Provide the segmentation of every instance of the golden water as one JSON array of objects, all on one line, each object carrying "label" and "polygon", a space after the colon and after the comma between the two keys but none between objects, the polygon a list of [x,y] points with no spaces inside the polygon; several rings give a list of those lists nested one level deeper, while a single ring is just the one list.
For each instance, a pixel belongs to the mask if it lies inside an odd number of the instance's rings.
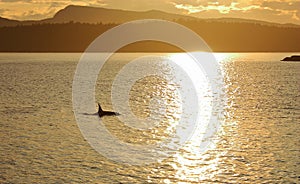
[{"label": "golden water", "polygon": [[[291,54],[283,53],[274,54],[268,53],[216,54],[225,75],[226,92],[228,99],[225,118],[218,136],[217,144],[213,149],[199,155],[190,153],[188,149],[181,149],[178,153],[163,161],[147,165],[137,166],[122,164],[109,160],[92,149],[82,136],[76,123],[72,109],[72,79],[81,54],[9,54],[1,53],[0,58],[0,133],[0,157],[1,161],[0,172],[0,183],[177,183],[299,183],[300,169],[300,145],[299,141],[300,129],[299,125],[300,121],[300,63],[279,62],[281,58]],[[133,87],[131,103],[134,112],[142,117],[147,116],[149,99],[156,92],[170,101],[175,96],[166,81],[149,77],[140,81]],[[148,143],[162,139],[166,134],[166,127],[162,126],[155,131],[141,132],[130,129],[118,121],[116,117],[105,117],[103,121],[107,128],[122,141],[139,144]],[[119,54],[106,64],[97,82],[96,91],[96,99],[101,102],[104,109],[111,110],[110,89],[114,74],[119,70],[126,59],[138,56],[140,54]],[[166,123],[175,118],[171,111],[165,118]]]}]

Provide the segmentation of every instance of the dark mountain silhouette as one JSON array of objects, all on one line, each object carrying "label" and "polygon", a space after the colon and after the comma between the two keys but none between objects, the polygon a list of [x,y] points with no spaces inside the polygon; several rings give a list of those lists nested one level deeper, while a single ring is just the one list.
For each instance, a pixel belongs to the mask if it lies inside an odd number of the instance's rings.
[{"label": "dark mountain silhouette", "polygon": [[[18,21],[6,19],[7,21],[5,22],[0,20],[0,27],[12,26],[23,25],[42,24],[47,23],[67,23],[72,21],[74,22],[96,24],[101,23],[105,24],[112,23],[119,24],[130,21],[134,20],[145,19],[158,19],[171,20],[169,21],[180,19],[197,20],[197,18],[181,15],[168,13],[156,10],[145,11],[145,12],[121,10],[115,9],[110,9],[95,7],[90,7],[70,5],[63,9],[58,11],[53,18],[50,18],[38,21]],[[8,20],[11,22],[7,22]]]},{"label": "dark mountain silhouette", "polygon": [[199,20],[210,22],[216,22],[239,23],[250,23],[267,25],[271,26],[294,27],[300,27],[300,25],[290,24],[280,24],[263,21],[246,19],[230,18],[199,19],[199,18],[171,13],[167,13],[162,11],[156,10],[144,11],[146,12],[138,11],[133,11],[114,9],[109,9],[97,7],[91,7],[70,5],[59,11],[52,18],[36,21],[21,21],[5,19],[0,17],[0,27],[12,26],[21,25],[42,24],[47,23],[68,23],[72,21],[75,22],[96,24],[101,23],[105,24],[110,23],[120,24],[126,22],[134,20],[143,19],[160,19],[172,21],[180,20],[190,20],[194,21]]},{"label": "dark mountain silhouette", "polygon": [[63,9],[57,12],[52,19],[47,20],[44,22],[59,23],[64,23],[72,21],[76,22],[85,23],[100,23],[100,22],[105,24],[110,23],[114,23],[118,24],[134,20],[143,19],[159,19],[170,20],[170,21],[179,19],[183,19],[196,20],[197,18],[186,16],[168,13],[156,10],[152,10],[144,12],[133,11],[129,11],[114,9],[97,8],[93,7],[87,7],[70,5]]},{"label": "dark mountain silhouette", "polygon": [[[258,52],[300,52],[300,25],[288,25],[271,23],[260,21],[237,19],[199,19],[192,17],[172,14],[154,10],[145,12],[129,11],[109,9],[77,6],[69,6],[56,13],[54,17],[39,21],[17,21],[0,18],[0,52],[83,52],[94,39],[107,30],[124,22],[140,19],[153,18],[175,21],[190,28],[202,37],[214,51],[231,52]],[[132,44],[119,50],[125,52],[178,52],[182,50],[175,47],[162,43],[151,41]]]},{"label": "dark mountain silhouette", "polygon": [[8,26],[15,26],[21,24],[21,22],[20,21],[12,20],[0,17],[0,25],[1,27]]}]

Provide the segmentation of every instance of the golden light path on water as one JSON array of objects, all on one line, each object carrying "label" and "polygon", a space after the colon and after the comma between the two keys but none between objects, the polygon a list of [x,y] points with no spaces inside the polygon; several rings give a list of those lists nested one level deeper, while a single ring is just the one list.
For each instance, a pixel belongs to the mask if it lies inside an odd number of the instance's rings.
[{"label": "golden light path on water", "polygon": [[240,54],[238,53],[213,53],[214,57],[215,57],[217,62],[220,63],[222,63],[228,61],[233,58],[238,57],[239,57]]},{"label": "golden light path on water", "polygon": [[[186,53],[178,53],[176,54],[169,54],[170,59],[181,67],[185,69],[189,76],[193,81],[196,87],[201,88],[198,92],[198,97],[200,101],[200,107],[211,107],[209,108],[205,108],[206,112],[201,114],[198,120],[199,120],[197,128],[192,136],[188,141],[172,158],[173,160],[169,163],[175,171],[174,177],[181,183],[180,181],[188,182],[198,182],[208,180],[212,180],[217,173],[219,173],[217,169],[220,161],[220,157],[221,157],[225,154],[224,151],[214,152],[212,156],[209,150],[216,148],[215,144],[219,141],[215,137],[213,144],[210,145],[208,151],[202,153],[199,148],[200,144],[199,141],[203,140],[203,135],[207,128],[207,124],[211,115],[214,114],[211,112],[212,104],[212,92],[208,81],[205,76],[205,71],[201,70],[197,65],[193,65],[195,61]],[[213,55],[219,64],[225,61],[229,58],[234,57],[234,53],[233,55],[218,53]],[[170,179],[165,179],[163,183],[171,183]],[[204,55],[208,55],[212,53],[200,53]],[[220,72],[225,72],[222,67],[219,68],[223,70]],[[218,133],[220,134],[221,130]]]}]

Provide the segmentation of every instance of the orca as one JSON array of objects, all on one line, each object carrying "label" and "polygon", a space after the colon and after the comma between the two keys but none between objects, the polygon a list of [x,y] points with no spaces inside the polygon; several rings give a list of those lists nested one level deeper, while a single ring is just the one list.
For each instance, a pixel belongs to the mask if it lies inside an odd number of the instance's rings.
[{"label": "orca", "polygon": [[98,112],[99,117],[108,116],[116,116],[121,115],[119,113],[110,111],[103,111],[100,104],[98,102],[98,109],[99,107]]}]

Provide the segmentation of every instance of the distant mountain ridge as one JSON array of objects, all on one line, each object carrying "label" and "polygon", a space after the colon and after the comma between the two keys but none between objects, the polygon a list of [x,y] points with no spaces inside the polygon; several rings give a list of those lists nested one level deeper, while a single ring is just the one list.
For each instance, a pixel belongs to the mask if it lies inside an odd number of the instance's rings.
[{"label": "distant mountain ridge", "polygon": [[179,19],[183,19],[196,20],[197,18],[175,14],[167,13],[162,11],[154,10],[147,11],[143,12],[112,9],[89,7],[78,6],[70,5],[56,13],[53,18],[47,21],[54,22],[65,23],[71,21],[83,23],[101,23],[105,24],[110,23],[120,24],[126,22],[141,19],[159,19],[170,20],[170,21]]},{"label": "distant mountain ridge", "polygon": [[176,14],[163,12],[158,10],[142,11],[133,11],[114,9],[110,9],[98,7],[90,7],[82,6],[70,5],[60,10],[51,18],[41,20],[31,21],[30,20],[24,21],[12,20],[0,17],[0,27],[8,27],[20,25],[27,25],[49,23],[63,23],[74,22],[96,24],[101,23],[106,24],[110,23],[119,24],[130,21],[141,19],[160,19],[172,21],[181,20],[179,19],[196,21],[196,20],[212,22],[223,22],[246,23],[251,23],[267,25],[272,26],[295,27],[300,27],[300,25],[292,24],[284,24],[274,23],[256,20],[247,19],[229,18],[202,19],[190,16]]},{"label": "distant mountain ridge", "polygon": [[20,25],[21,23],[21,21],[13,20],[12,20],[5,18],[0,17],[0,27],[2,27],[9,26],[7,27],[12,26]]},{"label": "distant mountain ridge", "polygon": [[[160,11],[153,10],[142,12],[100,8],[76,6],[71,5],[59,11],[51,18],[38,21],[19,21],[0,18],[0,52],[83,52],[89,45],[96,38],[106,31],[125,22],[141,19],[162,19],[176,22],[190,29],[199,35],[210,47],[215,52],[300,52],[300,25],[284,24],[280,24],[254,20],[221,18],[219,19],[200,19],[193,17],[168,13]],[[119,50],[121,52],[182,52],[182,50],[169,45],[149,41],[129,45]]]}]

